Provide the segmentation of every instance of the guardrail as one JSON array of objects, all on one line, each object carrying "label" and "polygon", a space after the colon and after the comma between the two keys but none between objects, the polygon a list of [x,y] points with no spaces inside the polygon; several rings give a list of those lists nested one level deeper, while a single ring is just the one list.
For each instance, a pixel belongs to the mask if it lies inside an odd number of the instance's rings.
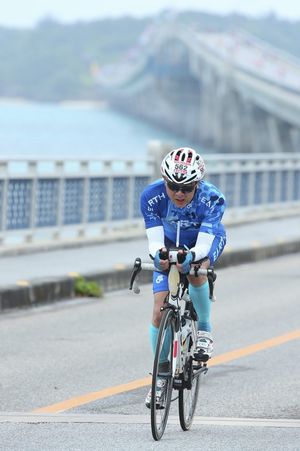
[{"label": "guardrail", "polygon": [[1,216],[0,237],[3,244],[26,242],[37,240],[47,241],[102,236],[104,240],[109,234],[117,230],[124,230],[124,227],[132,228],[139,227],[141,223],[139,209],[139,196],[143,188],[150,182],[153,171],[153,162],[149,159],[122,160],[112,161],[108,159],[70,160],[29,159],[16,158],[12,159],[0,159],[0,212]]},{"label": "guardrail", "polygon": [[[80,240],[91,238],[104,241],[115,235],[126,237],[140,234],[143,229],[139,208],[139,197],[142,190],[150,181],[159,176],[158,171],[161,154],[157,154],[143,159],[111,161],[107,159],[58,160],[17,158],[0,160],[0,239],[3,245],[35,242],[40,241],[49,242],[73,239]],[[270,154],[245,156],[244,154],[218,155],[205,155],[207,170],[207,179],[216,185],[224,192],[227,199],[229,215],[244,218],[253,210],[265,213],[266,209],[272,211],[289,207],[300,207],[300,154]]]}]

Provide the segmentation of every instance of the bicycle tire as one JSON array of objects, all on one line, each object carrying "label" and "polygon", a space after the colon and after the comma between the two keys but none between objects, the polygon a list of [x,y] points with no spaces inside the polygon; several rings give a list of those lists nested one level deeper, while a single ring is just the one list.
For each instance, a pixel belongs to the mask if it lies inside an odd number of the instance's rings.
[{"label": "bicycle tire", "polygon": [[[172,369],[173,361],[173,350],[174,328],[174,314],[171,309],[167,309],[163,313],[159,329],[155,355],[153,367],[152,380],[152,393],[150,409],[151,409],[151,425],[152,435],[155,441],[160,440],[164,433],[168,418],[170,408],[173,385]],[[157,382],[160,377],[163,377],[167,380],[163,398],[163,404],[162,408],[157,408],[156,398]],[[160,366],[162,351],[164,354],[164,358],[167,354],[169,363],[167,371],[162,372],[160,371],[161,365]],[[162,348],[165,343],[164,349]]]},{"label": "bicycle tire", "polygon": [[203,372],[195,371],[193,369],[192,361],[191,357],[187,364],[188,366],[187,371],[192,372],[192,374],[189,373],[188,377],[191,377],[191,388],[184,388],[179,390],[179,416],[181,428],[185,431],[189,430],[192,424],[197,404],[200,384],[200,379]]}]

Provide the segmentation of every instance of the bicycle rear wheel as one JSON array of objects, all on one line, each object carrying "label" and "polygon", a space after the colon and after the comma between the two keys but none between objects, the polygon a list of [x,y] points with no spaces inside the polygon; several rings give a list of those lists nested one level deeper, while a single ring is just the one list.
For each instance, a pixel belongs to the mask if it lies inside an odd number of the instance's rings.
[{"label": "bicycle rear wheel", "polygon": [[[160,440],[165,430],[169,413],[173,386],[172,368],[173,356],[174,323],[174,312],[170,309],[166,309],[163,314],[160,325],[157,342],[153,368],[152,384],[151,411],[151,429],[154,440]],[[161,389],[160,382],[163,378],[164,382],[164,388],[158,404],[156,394]]]},{"label": "bicycle rear wheel", "polygon": [[203,371],[195,370],[193,369],[192,358],[190,357],[186,364],[185,369],[184,379],[190,382],[190,386],[179,390],[179,412],[180,424],[183,430],[185,431],[189,430],[192,424],[197,404],[200,384],[200,379]]}]

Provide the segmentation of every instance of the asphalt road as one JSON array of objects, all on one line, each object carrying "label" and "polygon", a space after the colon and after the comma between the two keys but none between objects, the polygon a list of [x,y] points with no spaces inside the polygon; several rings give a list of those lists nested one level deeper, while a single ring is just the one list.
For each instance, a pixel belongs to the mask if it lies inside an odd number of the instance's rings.
[{"label": "asphalt road", "polygon": [[[300,253],[262,262],[219,270],[216,291],[217,301],[213,306],[213,322],[215,341],[215,357],[201,387],[195,421],[191,431],[183,433],[178,423],[176,402],[172,405],[170,422],[160,443],[153,442],[149,422],[149,412],[143,405],[148,386],[145,380],[151,370],[152,359],[148,342],[148,325],[152,308],[151,287],[143,286],[140,296],[124,291],[107,294],[104,299],[61,302],[55,305],[4,314],[0,318],[0,450],[28,451],[103,450],[176,450],[187,449],[255,451],[298,451],[300,440],[300,407],[299,403],[300,373],[299,347],[300,327]],[[126,382],[132,382],[132,390],[124,391]],[[239,353],[226,354],[239,349]]]}]

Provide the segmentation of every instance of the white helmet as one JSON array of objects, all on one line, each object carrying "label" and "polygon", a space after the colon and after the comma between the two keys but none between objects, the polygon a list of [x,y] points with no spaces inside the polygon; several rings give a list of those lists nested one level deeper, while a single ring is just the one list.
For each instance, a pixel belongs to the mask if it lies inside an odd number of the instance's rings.
[{"label": "white helmet", "polygon": [[205,165],[203,160],[201,156],[194,150],[190,148],[185,147],[173,150],[166,155],[162,162],[161,167],[161,172],[164,177],[168,180],[172,182],[178,183],[187,184],[194,182],[199,181],[204,177],[205,171]]}]

